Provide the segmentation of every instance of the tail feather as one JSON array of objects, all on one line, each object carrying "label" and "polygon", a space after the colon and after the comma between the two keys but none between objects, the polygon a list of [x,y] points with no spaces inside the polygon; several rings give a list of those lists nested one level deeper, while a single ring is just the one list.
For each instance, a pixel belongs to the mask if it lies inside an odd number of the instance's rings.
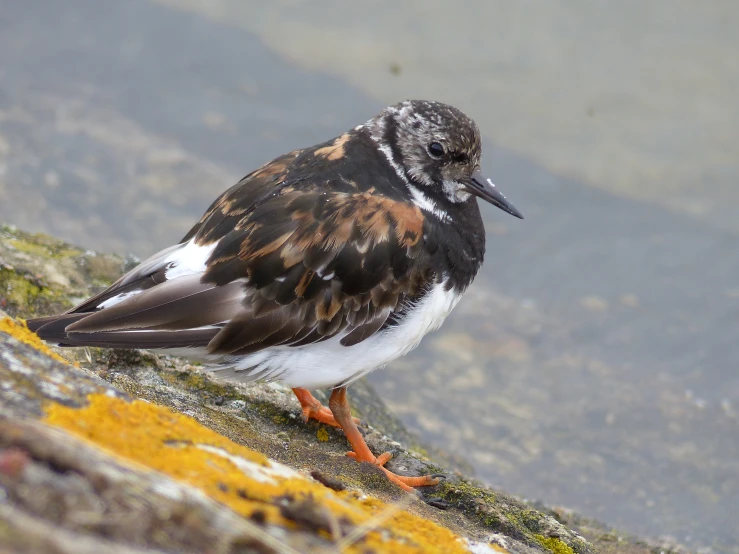
[{"label": "tail feather", "polygon": [[85,346],[124,349],[149,349],[156,350],[205,348],[219,330],[218,327],[179,331],[154,331],[138,332],[124,331],[80,333],[72,332],[67,334],[60,346]]},{"label": "tail feather", "polygon": [[66,330],[69,325],[91,314],[88,313],[72,313],[31,319],[26,322],[29,329],[37,334],[42,339],[49,342],[56,343],[66,342],[67,336]]},{"label": "tail feather", "polygon": [[69,329],[71,325],[80,320],[91,315],[91,313],[80,313],[36,318],[27,321],[28,328],[45,341],[62,346],[91,346],[112,348],[135,349],[141,348],[154,349],[163,349],[193,347],[205,347],[221,328],[217,326],[207,326],[195,329],[177,330],[154,330],[139,332],[131,330],[109,331],[77,332]]}]

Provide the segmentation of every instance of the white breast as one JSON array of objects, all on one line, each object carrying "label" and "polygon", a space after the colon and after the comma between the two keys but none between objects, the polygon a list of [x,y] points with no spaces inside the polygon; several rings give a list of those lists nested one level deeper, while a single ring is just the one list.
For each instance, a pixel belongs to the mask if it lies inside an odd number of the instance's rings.
[{"label": "white breast", "polygon": [[248,381],[256,378],[281,380],[290,387],[301,387],[310,389],[330,387],[350,382],[403,355],[415,348],[426,334],[438,328],[460,299],[462,294],[446,289],[443,284],[437,285],[416,304],[399,324],[382,331],[355,345],[347,347],[340,344],[342,334],[322,342],[296,347],[283,346],[270,348],[230,362],[229,367],[215,368],[223,378]]}]

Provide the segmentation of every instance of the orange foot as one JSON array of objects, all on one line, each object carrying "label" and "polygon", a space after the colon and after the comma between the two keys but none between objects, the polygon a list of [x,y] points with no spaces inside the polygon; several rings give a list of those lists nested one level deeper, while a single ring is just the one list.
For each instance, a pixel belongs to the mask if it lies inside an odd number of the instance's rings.
[{"label": "orange foot", "polygon": [[370,459],[360,459],[356,452],[352,451],[347,453],[348,456],[358,461],[364,461],[378,466],[386,475],[389,480],[408,492],[414,492],[414,487],[429,486],[437,485],[440,482],[438,478],[431,476],[421,476],[415,477],[398,475],[383,466],[392,458],[392,453],[386,452],[376,457],[372,455]]},{"label": "orange foot", "polygon": [[373,455],[356,425],[355,418],[351,417],[350,407],[346,395],[346,387],[340,387],[333,390],[329,403],[334,421],[343,429],[348,440],[353,448],[352,452],[347,453],[348,456],[360,462],[369,462],[380,468],[386,475],[389,480],[409,492],[413,492],[413,487],[437,485],[440,479],[430,476],[413,477],[398,475],[383,467],[393,456],[389,453],[384,453],[377,457]]},{"label": "orange foot", "polygon": [[[306,422],[310,419],[314,419],[322,423],[338,428],[343,428],[335,419],[330,409],[323,406],[320,401],[313,396],[310,391],[302,388],[292,388],[293,391],[302,407],[303,417]],[[361,421],[357,418],[351,418],[356,425]]]}]

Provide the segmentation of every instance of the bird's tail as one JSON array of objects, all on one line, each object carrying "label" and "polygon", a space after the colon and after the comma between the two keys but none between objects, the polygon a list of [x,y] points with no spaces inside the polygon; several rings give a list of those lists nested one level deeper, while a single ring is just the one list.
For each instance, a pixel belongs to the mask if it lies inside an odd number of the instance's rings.
[{"label": "bird's tail", "polygon": [[62,346],[71,346],[75,345],[74,341],[70,341],[66,330],[69,325],[91,314],[88,313],[70,313],[58,315],[31,319],[26,322],[29,329],[37,334],[42,340]]}]

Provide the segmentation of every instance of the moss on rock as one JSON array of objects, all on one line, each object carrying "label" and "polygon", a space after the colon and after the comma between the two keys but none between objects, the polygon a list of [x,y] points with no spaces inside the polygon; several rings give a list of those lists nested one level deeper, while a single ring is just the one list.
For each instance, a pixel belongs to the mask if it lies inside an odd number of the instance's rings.
[{"label": "moss on rock", "polygon": [[540,542],[543,546],[549,550],[554,554],[573,554],[573,549],[569,546],[559,539],[555,537],[546,537],[538,534],[534,536],[538,542]]},{"label": "moss on rock", "polygon": [[125,262],[121,257],[110,255],[101,255],[76,247],[42,234],[25,233],[11,226],[1,225],[0,230],[0,308],[11,314],[28,318],[38,315],[60,312],[70,308],[75,302],[113,282],[122,272]]}]

